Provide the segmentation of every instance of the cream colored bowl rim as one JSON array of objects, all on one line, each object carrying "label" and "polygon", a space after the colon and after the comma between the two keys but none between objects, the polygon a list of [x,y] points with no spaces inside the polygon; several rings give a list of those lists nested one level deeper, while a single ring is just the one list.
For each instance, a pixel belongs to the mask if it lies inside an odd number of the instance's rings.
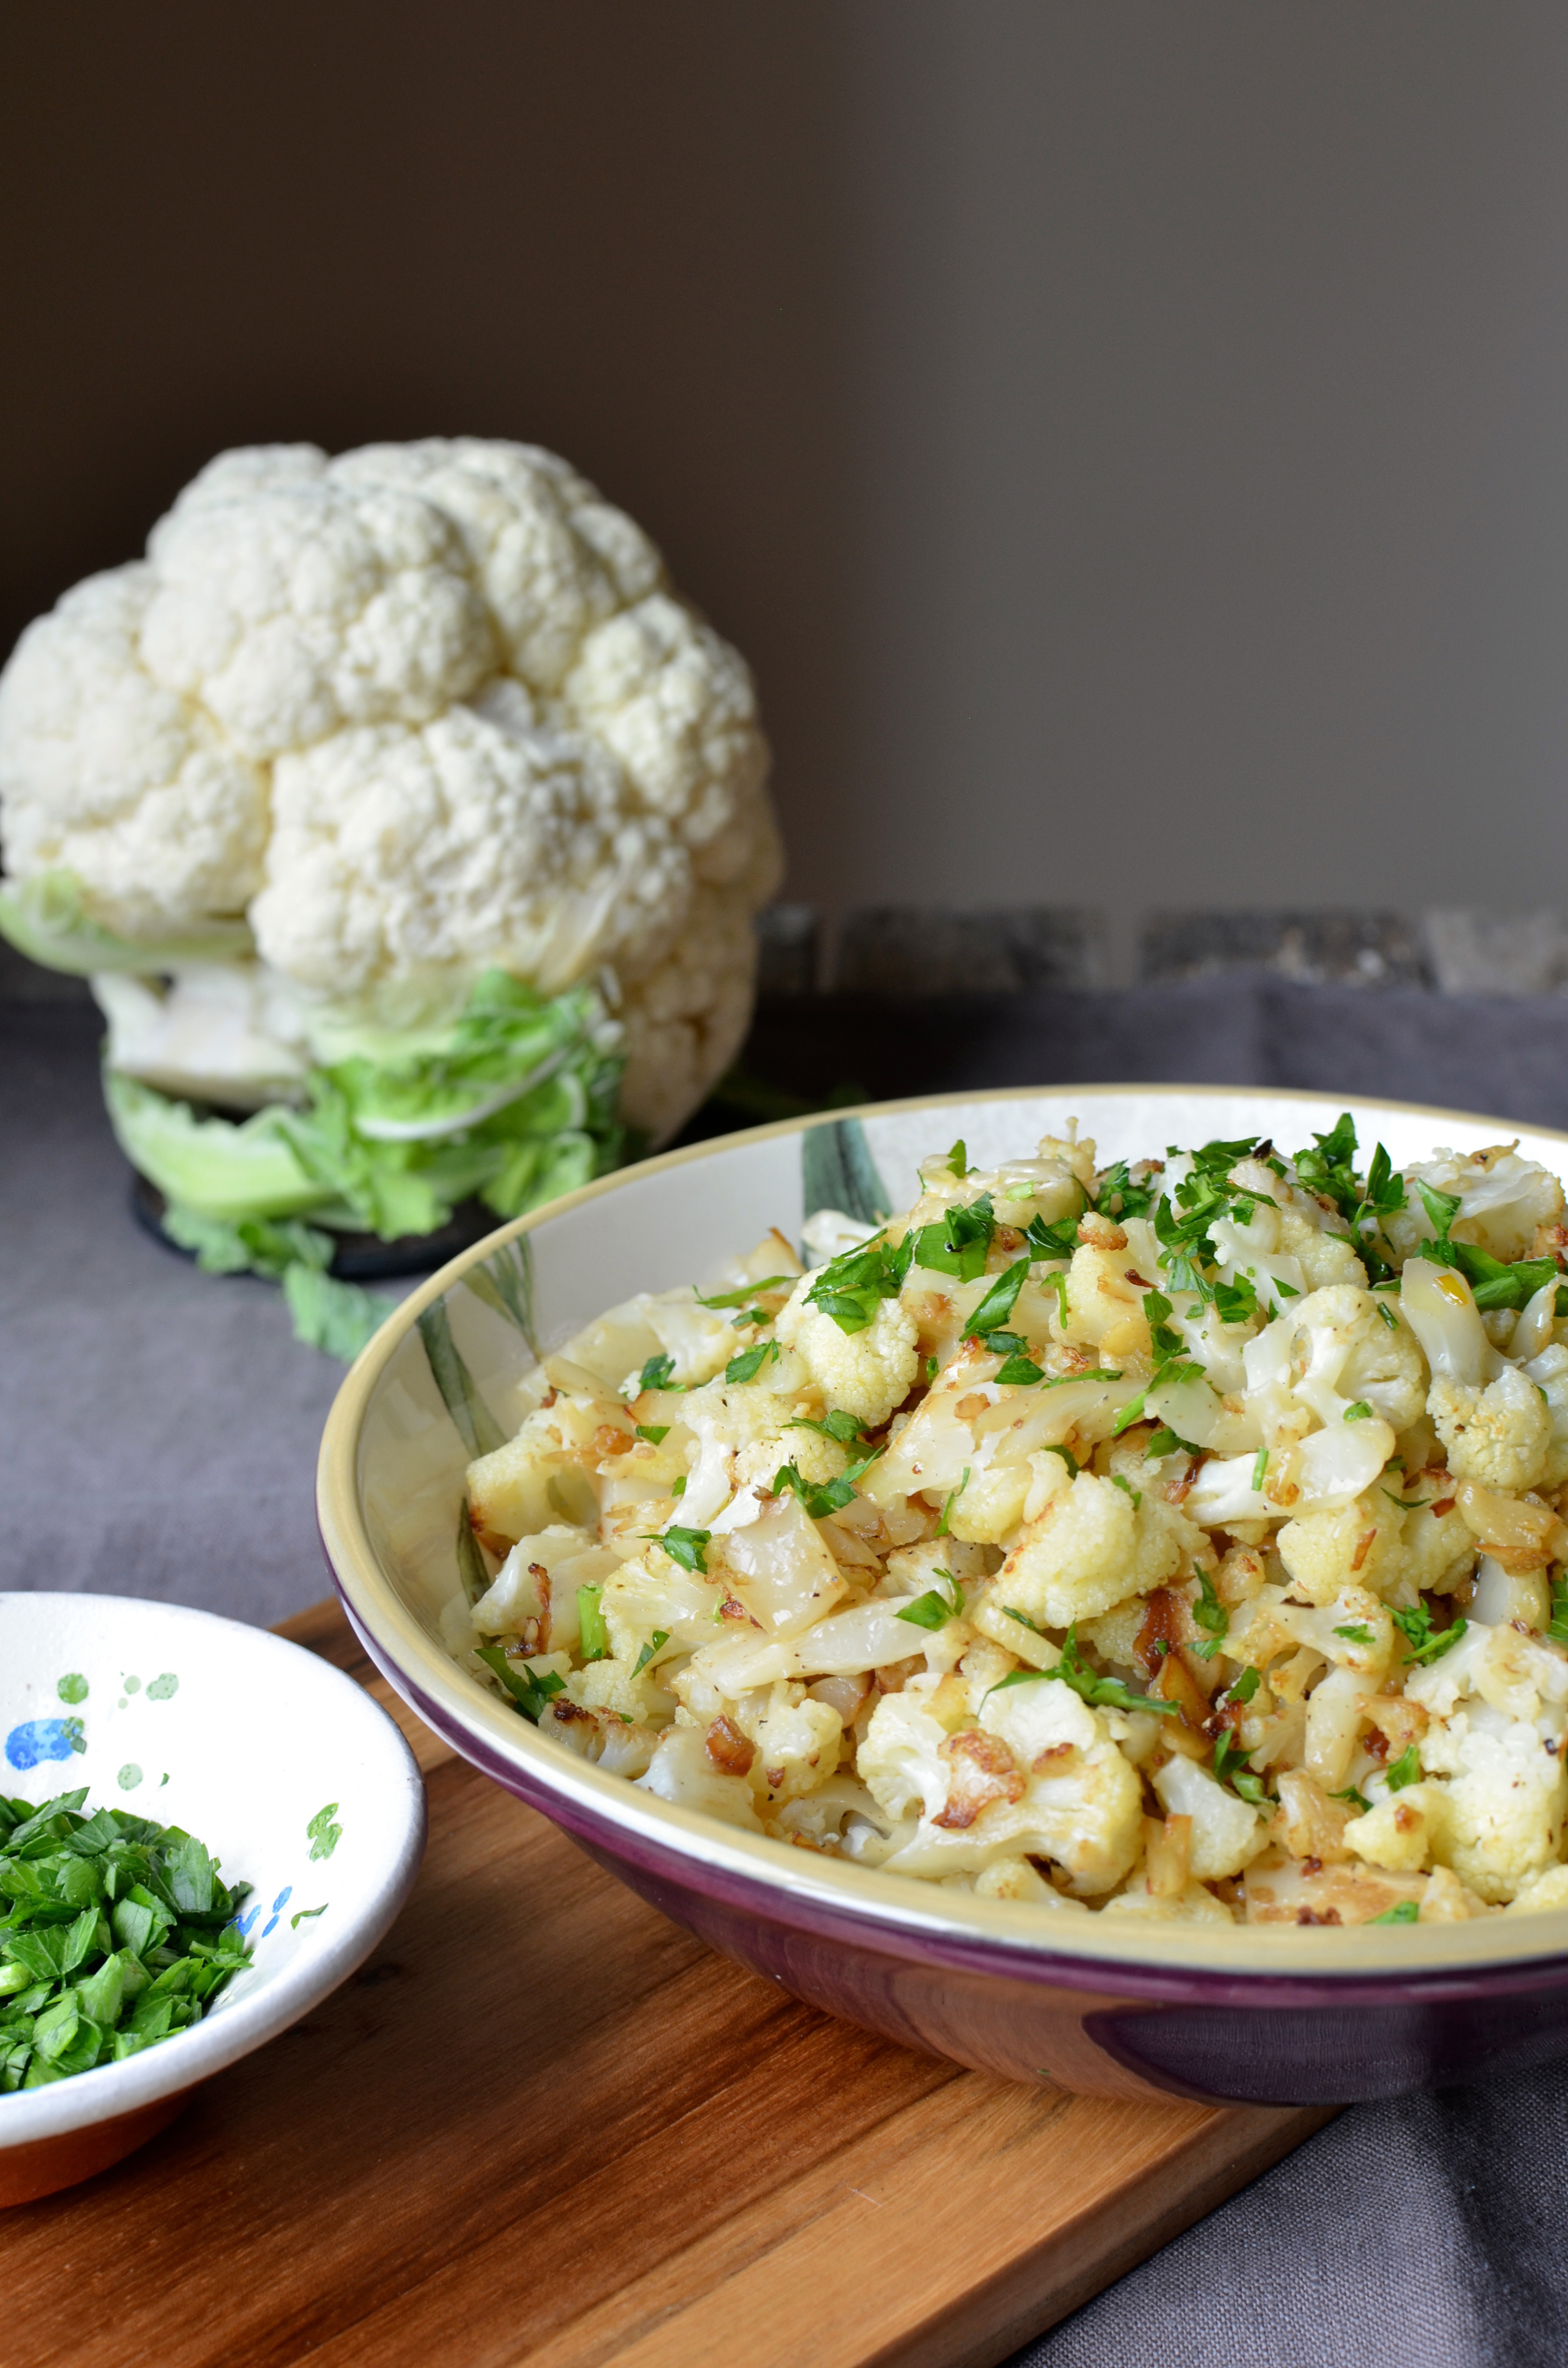
[{"label": "cream colored bowl rim", "polygon": [[1483,1974],[1520,1973],[1568,1954],[1568,1907],[1526,1918],[1394,1928],[1188,1927],[1076,1914],[1061,1916],[856,1866],[743,1832],[652,1795],[540,1739],[529,1725],[467,1676],[403,1605],[374,1553],[358,1493],[358,1457],[365,1416],[390,1360],[424,1312],[495,1248],[588,1203],[634,1195],[644,1179],[757,1143],[797,1136],[825,1123],[1034,1099],[1264,1099],[1335,1116],[1347,1106],[1488,1131],[1494,1142],[1526,1133],[1563,1145],[1562,1173],[1568,1176],[1568,1133],[1433,1105],[1271,1087],[1130,1084],[1006,1087],[864,1103],[734,1132],[624,1167],[502,1226],[450,1260],[402,1301],[349,1369],[327,1417],[318,1459],[317,1502],[322,1541],[349,1611],[400,1673],[493,1759],[521,1770],[541,1790],[658,1848],[777,1896],[779,1920],[788,1925],[791,1899],[806,1900],[862,1924],[868,1945],[898,1939],[978,1943],[994,1954],[1034,1961],[1053,1957],[1187,1980],[1263,1977],[1267,1984],[1413,1980],[1428,1996],[1487,1986]]}]

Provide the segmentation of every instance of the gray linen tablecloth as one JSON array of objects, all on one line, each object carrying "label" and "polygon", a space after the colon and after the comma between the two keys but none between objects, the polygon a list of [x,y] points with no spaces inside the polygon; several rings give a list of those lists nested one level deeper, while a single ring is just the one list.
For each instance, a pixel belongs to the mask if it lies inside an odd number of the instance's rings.
[{"label": "gray linen tablecloth", "polygon": [[[78,1005],[0,1002],[0,1587],[124,1592],[185,1601],[258,1622],[273,1622],[326,1591],[312,1510],[315,1448],[340,1369],[293,1342],[277,1292],[253,1280],[204,1278],[138,1230],[127,1211],[127,1172],[108,1133],[97,1090],[96,1015]],[[1568,2120],[1568,2066],[1354,2112],[1017,2358],[1040,2368],[1556,2368],[1567,2354],[1568,2265],[1560,2201]],[[1034,995],[941,1006],[899,1025],[864,998],[803,998],[763,1014],[749,1056],[753,1069],[808,1096],[853,1076],[879,1094],[1040,1080],[1139,1078],[1317,1087],[1494,1111],[1517,1121],[1568,1126],[1568,999],[1516,1000],[1315,988],[1245,977],[1120,994]]]}]

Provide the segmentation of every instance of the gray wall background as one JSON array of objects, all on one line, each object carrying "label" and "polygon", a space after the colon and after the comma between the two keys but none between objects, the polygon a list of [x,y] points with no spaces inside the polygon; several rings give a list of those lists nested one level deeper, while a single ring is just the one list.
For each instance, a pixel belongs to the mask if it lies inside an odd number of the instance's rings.
[{"label": "gray wall background", "polygon": [[660,536],[679,581],[752,657],[775,744],[795,893],[822,903],[1092,901],[1110,908],[1124,957],[1144,905],[1561,901],[1568,755],[1568,14],[1556,0],[324,0],[218,14],[183,0],[132,13],[92,0],[70,11],[5,10],[0,82],[0,638],[85,572],[132,554],[155,515],[211,450],[237,440],[463,432],[523,436],[562,449]]}]

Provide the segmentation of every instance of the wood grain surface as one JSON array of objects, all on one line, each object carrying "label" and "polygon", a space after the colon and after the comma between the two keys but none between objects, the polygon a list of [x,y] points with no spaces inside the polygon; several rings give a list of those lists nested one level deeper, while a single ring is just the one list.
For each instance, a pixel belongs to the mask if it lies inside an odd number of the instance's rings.
[{"label": "wood grain surface", "polygon": [[459,1760],[395,1701],[329,1602],[283,1627],[367,1684],[411,1737],[431,1806],[429,1851],[410,1905],[361,1972],[297,2027],[209,2084],[175,2125],[130,2161],[74,2191],[0,2214],[0,2353],[21,2368],[314,2362],[325,2368],[626,2362],[637,2368],[973,2368],[1003,2359],[1272,2162],[1327,2117],[1323,2112],[1153,2106],[1017,2088],[916,2055],[822,2016],[710,1952],[589,1862],[553,1827]]}]

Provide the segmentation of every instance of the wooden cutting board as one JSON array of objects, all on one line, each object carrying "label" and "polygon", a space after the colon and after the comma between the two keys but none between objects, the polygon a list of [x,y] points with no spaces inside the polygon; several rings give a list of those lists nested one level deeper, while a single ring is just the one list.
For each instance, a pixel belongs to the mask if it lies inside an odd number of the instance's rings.
[{"label": "wooden cutting board", "polygon": [[335,1603],[323,1603],[282,1629],[362,1680],[409,1736],[425,1773],[430,1806],[429,1854],[408,1907],[365,1968],[302,2023],[210,2083],[173,2127],[131,2160],[74,2191],[0,2214],[0,2313],[6,2361],[30,2368],[220,2368],[303,2361],[321,2368],[629,2364],[629,2368],[982,2368],[1040,2332],[1267,2166],[1329,2117],[1325,2112],[1144,2105],[1011,2086],[915,2055],[824,2017],[713,1955],[596,1867],[546,1821],[477,1774],[416,1722],[369,1668]]}]

